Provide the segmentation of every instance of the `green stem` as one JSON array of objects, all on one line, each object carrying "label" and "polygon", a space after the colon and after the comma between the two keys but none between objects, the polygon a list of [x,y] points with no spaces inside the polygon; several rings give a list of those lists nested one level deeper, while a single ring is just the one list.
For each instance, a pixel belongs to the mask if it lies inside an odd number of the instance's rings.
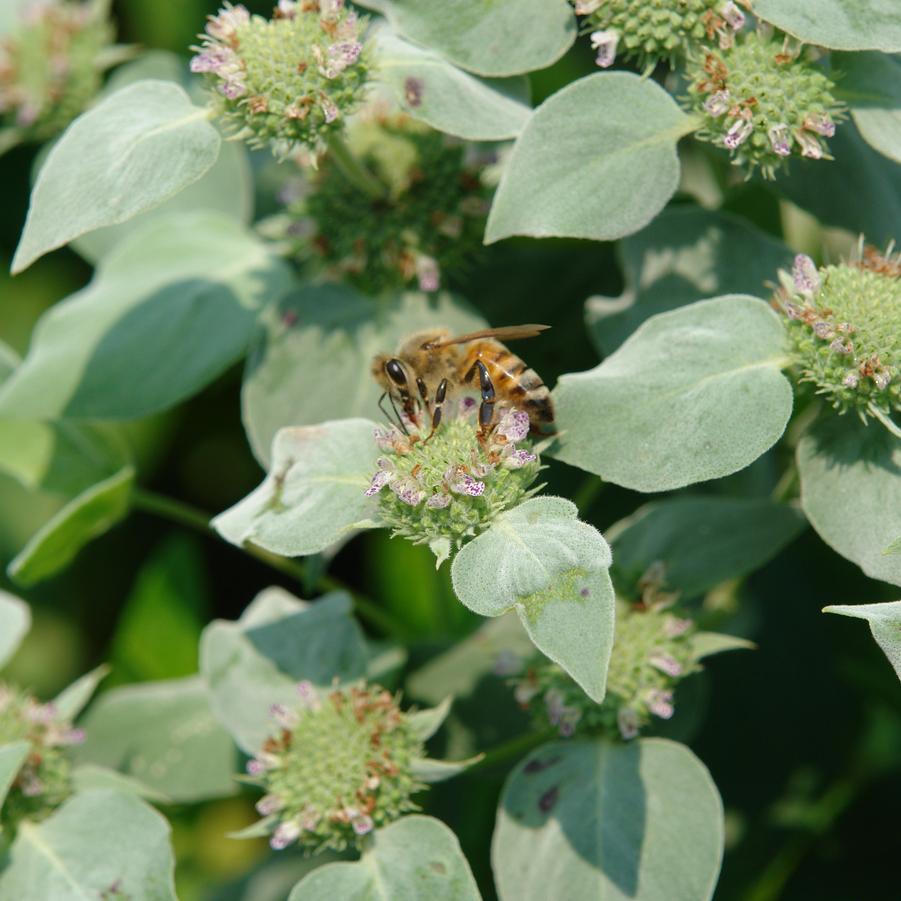
[{"label": "green stem", "polygon": [[549,729],[534,733],[528,733],[515,738],[486,752],[480,760],[467,769],[467,773],[479,769],[483,769],[507,762],[510,758],[518,758],[539,745],[553,738],[558,734],[553,730]]},{"label": "green stem", "polygon": [[351,184],[358,188],[372,200],[378,200],[384,198],[387,192],[386,187],[363,164],[351,151],[342,137],[338,135],[333,135],[326,139],[330,158],[338,167]]},{"label": "green stem", "polygon": [[[210,526],[211,517],[204,512],[181,501],[136,487],[132,493],[132,506],[136,509],[182,525],[208,536],[219,536]],[[351,596],[355,609],[359,615],[391,636],[400,640],[410,638],[410,630],[402,623],[396,620],[372,600],[351,588],[334,576],[323,574],[317,581],[317,588],[326,591],[343,591]],[[303,563],[277,555],[250,543],[244,543],[240,549],[262,563],[302,583],[306,582],[307,570]]]},{"label": "green stem", "polygon": [[893,420],[872,403],[868,405],[868,412],[875,418],[895,437],[901,438],[901,427],[895,424]]}]

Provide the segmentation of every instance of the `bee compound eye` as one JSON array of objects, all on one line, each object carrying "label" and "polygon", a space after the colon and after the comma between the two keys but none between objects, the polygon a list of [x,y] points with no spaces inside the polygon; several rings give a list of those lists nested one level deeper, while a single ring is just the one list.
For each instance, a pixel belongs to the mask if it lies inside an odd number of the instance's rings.
[{"label": "bee compound eye", "polygon": [[385,366],[385,370],[390,379],[399,386],[406,386],[407,382],[406,375],[403,366],[399,360],[395,359],[391,359],[386,362]]}]

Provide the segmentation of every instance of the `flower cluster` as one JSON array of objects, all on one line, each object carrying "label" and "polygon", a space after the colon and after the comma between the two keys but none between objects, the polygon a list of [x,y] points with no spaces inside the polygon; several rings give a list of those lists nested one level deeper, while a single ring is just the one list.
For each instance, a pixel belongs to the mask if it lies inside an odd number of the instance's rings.
[{"label": "flower cluster", "polygon": [[445,420],[434,433],[408,428],[408,435],[394,427],[376,429],[375,440],[384,455],[377,460],[377,470],[366,494],[380,494],[379,514],[393,532],[419,543],[429,543],[442,560],[454,546],[486,529],[500,513],[522,502],[539,488],[530,489],[540,470],[540,461],[526,440],[530,426],[528,414],[516,409],[506,409],[487,436],[481,435],[474,421],[476,402],[470,397],[462,397],[456,415],[450,415],[454,401],[445,404]]},{"label": "flower cluster", "polygon": [[618,53],[627,60],[633,60],[646,69],[651,69],[661,60],[673,65],[696,47],[717,44],[723,49],[732,46],[736,33],[745,25],[745,16],[737,3],[730,0],[575,0],[575,12],[586,17],[586,27],[591,30],[591,43],[597,53],[596,64],[604,69],[612,65]]},{"label": "flower cluster", "polygon": [[109,47],[114,37],[112,25],[93,4],[61,2],[34,2],[24,7],[18,28],[0,39],[0,149],[22,141],[42,141],[57,134],[88,105],[100,87],[103,64],[103,51]]},{"label": "flower cluster", "polygon": [[[678,615],[672,609],[677,596],[661,593],[657,585],[647,584],[642,602],[636,605],[623,604],[617,612],[616,636],[607,677],[607,695],[600,705],[594,703],[560,667],[544,660],[530,667],[514,680],[514,695],[520,706],[530,711],[540,727],[552,726],[565,738],[579,732],[618,735],[625,740],[633,739],[655,717],[668,720],[674,713],[673,691],[679,681],[699,668],[692,638],[696,631],[693,621]],[[512,667],[505,660],[499,673],[509,674]]]},{"label": "flower cluster", "polygon": [[314,167],[306,165],[304,180],[287,185],[283,193],[288,202],[285,234],[294,255],[323,268],[327,274],[348,281],[370,294],[412,286],[427,292],[438,291],[448,272],[463,270],[480,248],[490,192],[480,177],[486,161],[475,151],[401,114],[387,114],[374,109],[371,115],[358,117],[348,128],[348,148],[386,187],[385,197],[373,199],[351,183],[329,154]]},{"label": "flower cluster", "polygon": [[343,0],[280,0],[271,20],[249,13],[244,6],[227,4],[215,16],[209,17],[201,44],[191,62],[192,71],[205,74],[214,87],[218,115],[253,146],[270,145],[278,156],[285,156],[296,144],[314,147],[331,133],[343,127],[343,118],[357,107],[367,80],[368,64],[360,38],[364,25],[352,11],[345,10]]},{"label": "flower cluster", "polygon": [[836,122],[845,116],[844,106],[834,97],[834,83],[816,64],[813,55],[792,39],[779,37],[768,27],[761,27],[757,31],[746,33],[728,49],[695,55],[689,63],[690,97],[695,109],[705,122],[695,136],[728,149],[736,165],[745,165],[749,174],[759,167],[765,177],[772,178],[793,154],[816,160],[828,156],[827,139],[834,134]]},{"label": "flower cluster", "polygon": [[72,791],[71,768],[66,748],[84,741],[84,731],[75,728],[51,703],[42,703],[18,688],[0,682],[0,746],[21,741],[28,741],[29,749],[23,764],[13,778],[9,792],[0,812],[0,838],[9,839],[22,819],[39,820],[47,816],[68,798]]},{"label": "flower cluster", "polygon": [[794,357],[803,381],[810,381],[841,413],[854,408],[865,419],[868,413],[882,419],[901,408],[901,258],[889,252],[884,255],[871,248],[861,246],[856,259],[844,264],[818,268],[808,256],[798,255],[791,273],[780,273],[780,285],[773,303],[787,315]]},{"label": "flower cluster", "polygon": [[299,705],[294,708],[274,704],[271,712],[277,729],[247,766],[248,780],[266,791],[256,806],[274,849],[283,849],[295,843],[309,852],[358,846],[365,835],[416,808],[410,797],[425,787],[412,775],[412,762],[425,756],[423,746],[391,693],[374,684],[337,688],[321,694],[310,682],[298,683]]}]

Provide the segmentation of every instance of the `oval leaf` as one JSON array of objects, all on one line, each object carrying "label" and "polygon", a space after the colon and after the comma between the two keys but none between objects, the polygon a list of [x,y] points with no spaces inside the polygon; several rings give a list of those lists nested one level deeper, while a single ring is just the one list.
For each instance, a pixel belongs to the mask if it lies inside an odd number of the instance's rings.
[{"label": "oval leaf", "polygon": [[629,73],[596,73],[568,85],[537,108],[514,146],[495,196],[487,225],[486,244],[514,235],[541,237],[575,237],[603,240],[619,238],[643,227],[663,208],[678,186],[680,168],[675,144],[697,126],[695,120],[683,113],[667,92],[652,81]]},{"label": "oval leaf", "polygon": [[19,598],[0,589],[0,669],[12,658],[31,626],[31,616],[29,606]]},{"label": "oval leaf", "polygon": [[747,221],[728,214],[691,206],[666,208],[647,228],[620,241],[618,248],[625,287],[623,294],[616,298],[596,296],[586,300],[586,321],[596,347],[606,356],[614,352],[637,327],[650,317],[702,299],[728,294],[754,294],[775,278],[777,269],[791,266],[792,253],[783,243],[749,225]]},{"label": "oval leaf", "polygon": [[111,768],[166,796],[171,802],[186,803],[233,794],[238,789],[234,777],[236,766],[234,743],[212,714],[205,684],[198,676],[183,679],[144,683],[119,687],[105,693],[92,706],[82,723],[86,731],[86,741],[74,750],[77,761]]},{"label": "oval leaf", "polygon": [[25,227],[13,261],[12,272],[20,272],[42,255],[96,228],[118,224],[158,205],[201,177],[216,161],[222,139],[209,121],[209,111],[194,106],[182,88],[169,82],[147,80],[121,89],[75,120],[52,149],[34,187]]},{"label": "oval leaf", "polygon": [[298,883],[290,894],[288,901],[327,901],[356,898],[372,901],[418,901],[427,897],[431,901],[479,901],[480,897],[474,878],[454,833],[440,821],[430,817],[415,815],[405,817],[374,833],[372,842],[359,862],[338,862],[319,867]]},{"label": "oval leaf", "polygon": [[438,54],[405,41],[387,28],[377,31],[375,41],[379,80],[388,86],[400,106],[410,115],[443,132],[473,141],[497,141],[515,137],[525,126],[531,111],[528,101],[529,87],[525,77],[502,79],[483,79],[459,69]]},{"label": "oval leaf", "polygon": [[611,561],[609,548],[598,531],[577,519],[577,507],[565,499],[550,497],[533,498],[499,516],[489,529],[464,546],[454,559],[451,572],[455,592],[464,605],[484,616],[499,616],[514,607],[533,642],[547,656],[563,667],[595,701],[600,702],[605,694],[607,668],[613,641],[614,593],[607,570]]},{"label": "oval leaf", "polygon": [[901,18],[896,0],[754,0],[753,8],[756,16],[773,24],[804,42],[838,50],[879,50],[887,52],[901,52]]},{"label": "oval leaf", "polygon": [[211,525],[228,541],[239,546],[247,542],[284,556],[310,555],[322,551],[355,529],[373,525],[372,517],[377,516],[377,499],[364,495],[374,471],[377,450],[373,438],[373,422],[361,419],[350,419],[297,428],[284,428],[278,432],[273,443],[271,470],[260,486],[237,504],[215,518]]},{"label": "oval leaf", "polygon": [[492,846],[492,863],[500,901],[543,901],[550,897],[581,899],[640,899],[644,901],[703,901],[712,897],[723,853],[723,813],[721,800],[706,768],[688,748],[667,740],[650,738],[617,745],[600,741],[548,744],[533,752],[509,777],[503,791]]},{"label": "oval leaf", "polygon": [[901,532],[901,443],[876,422],[866,427],[850,414],[843,417],[827,416],[802,438],[797,448],[797,461],[801,484],[801,504],[812,526],[835,551],[858,565],[869,576],[901,586],[901,555],[882,553]]},{"label": "oval leaf", "polygon": [[18,741],[7,744],[0,745],[0,808],[4,803],[6,796],[22,765],[30,753],[31,746],[29,741]]},{"label": "oval leaf", "polygon": [[269,711],[273,703],[297,705],[296,682],[307,680],[319,686],[330,686],[334,678],[347,682],[365,674],[367,656],[362,634],[351,614],[351,602],[346,594],[329,594],[310,606],[283,592],[270,592],[260,594],[237,622],[214,621],[203,632],[200,648],[200,669],[208,689],[212,711],[246,753],[255,753],[273,729]]},{"label": "oval leaf", "polygon": [[179,214],[145,223],[104,258],[90,286],[50,309],[38,322],[27,358],[0,390],[0,414],[25,418],[130,419],[167,409],[202,388],[244,353],[263,301],[279,296],[289,283],[289,271],[264,245],[240,225],[219,213],[200,212]]},{"label": "oval leaf", "polygon": [[10,852],[9,863],[0,876],[0,897],[28,901],[75,901],[116,897],[176,901],[174,882],[174,859],[169,840],[170,827],[163,817],[132,794],[106,790],[92,790],[75,796],[45,820],[37,824],[26,822],[21,825]]},{"label": "oval leaf", "polygon": [[477,74],[491,76],[510,76],[545,68],[559,59],[574,42],[576,35],[575,15],[567,0],[456,0],[452,3],[441,0],[369,0],[367,4],[381,11],[402,35],[426,47],[432,48],[457,65]]},{"label": "oval leaf", "polygon": [[824,612],[868,620],[874,639],[884,652],[899,678],[901,680],[901,601],[866,605],[835,605],[824,608]]},{"label": "oval leaf", "polygon": [[[379,416],[378,399],[383,390],[371,375],[372,358],[378,353],[393,352],[402,338],[416,331],[443,326],[461,334],[483,328],[487,322],[445,293],[430,299],[418,293],[386,298],[376,304],[346,285],[306,283],[266,311],[246,368],[242,390],[242,412],[246,433],[256,457],[267,467],[276,431],[284,427],[310,425],[337,418]],[[321,390],[322,373],[328,372],[328,390]]]},{"label": "oval leaf", "polygon": [[746,467],[780,438],[792,411],[792,388],[779,369],[787,363],[784,327],[774,311],[756,297],[728,296],[693,304],[649,319],[610,357],[592,371],[562,376],[554,394],[561,437],[553,456],[620,485],[644,492],[670,490],[701,481],[722,477]]},{"label": "oval leaf", "polygon": [[840,96],[849,104],[854,121],[861,135],[869,145],[897,163],[901,163],[901,59],[876,52],[836,54],[835,65],[839,73]]}]

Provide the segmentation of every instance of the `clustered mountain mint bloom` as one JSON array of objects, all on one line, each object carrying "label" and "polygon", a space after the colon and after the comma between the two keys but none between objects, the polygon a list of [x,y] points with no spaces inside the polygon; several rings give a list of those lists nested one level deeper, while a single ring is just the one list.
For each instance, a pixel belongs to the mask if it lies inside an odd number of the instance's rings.
[{"label": "clustered mountain mint bloom", "polygon": [[65,128],[71,120],[81,113],[99,90],[104,62],[104,51],[109,48],[114,36],[111,23],[94,5],[58,0],[58,2],[33,2],[25,6],[20,14],[18,27],[0,39],[0,150],[19,142],[46,140]]},{"label": "clustered mountain mint bloom", "polygon": [[411,286],[431,294],[443,286],[447,273],[462,270],[480,248],[490,192],[481,177],[485,161],[465,146],[406,117],[374,110],[370,115],[358,117],[347,130],[348,149],[387,187],[385,197],[373,198],[360,191],[327,154],[315,168],[307,165],[304,182],[292,190],[298,196],[287,206],[286,237],[296,255],[372,294]]},{"label": "clustered mountain mint bloom", "polygon": [[299,703],[295,708],[275,704],[271,711],[277,729],[247,766],[248,781],[261,786],[266,794],[255,804],[276,851],[295,844],[310,852],[358,846],[365,835],[417,808],[410,796],[426,787],[412,775],[413,762],[425,757],[422,743],[398,706],[396,698],[378,685],[357,685],[320,693],[309,681],[297,684]]},{"label": "clustered mountain mint bloom", "polygon": [[575,0],[575,13],[586,17],[584,28],[590,31],[591,44],[596,53],[596,64],[603,69],[611,66],[619,53],[625,60],[635,60],[643,67],[649,69],[662,60],[672,65],[694,47],[714,44],[729,48],[746,21],[739,4],[730,0]]},{"label": "clustered mountain mint bloom", "polygon": [[704,124],[695,136],[729,149],[735,164],[744,166],[750,175],[758,166],[766,178],[774,178],[777,169],[784,167],[788,158],[794,155],[814,159],[828,157],[827,139],[834,134],[836,122],[845,116],[845,108],[834,96],[834,84],[796,40],[776,35],[770,27],[761,27],[757,31],[745,33],[729,48],[694,55],[689,64],[690,95],[694,108],[703,118]]},{"label": "clustered mountain mint bloom", "polygon": [[442,561],[453,548],[487,528],[500,513],[524,501],[539,489],[531,487],[541,469],[539,459],[528,441],[529,419],[525,412],[511,408],[500,412],[496,427],[481,441],[475,421],[476,402],[470,397],[462,397],[458,403],[456,415],[452,415],[454,402],[444,403],[445,419],[432,436],[427,425],[420,431],[410,427],[407,435],[394,426],[376,429],[375,440],[383,455],[377,459],[377,468],[366,494],[380,496],[379,515],[396,535],[401,535],[417,543],[428,543]]},{"label": "clustered mountain mint bloom", "polygon": [[253,146],[270,145],[279,156],[287,154],[295,145],[317,146],[324,138],[343,128],[343,119],[358,106],[367,81],[368,67],[361,38],[364,23],[344,7],[343,0],[280,0],[271,20],[252,14],[242,5],[226,4],[217,15],[209,17],[200,47],[191,61],[191,71],[205,74],[214,90],[217,114]]},{"label": "clustered mountain mint bloom", "polygon": [[864,419],[871,414],[891,428],[891,415],[901,409],[901,257],[863,246],[854,261],[818,268],[808,256],[798,255],[791,273],[780,273],[780,285],[773,303],[787,315],[794,357],[803,381],[809,382],[842,413],[854,408]]},{"label": "clustered mountain mint bloom", "polygon": [[52,703],[42,703],[27,693],[0,681],[0,746],[26,740],[30,747],[24,762],[13,778],[9,792],[0,811],[0,846],[11,838],[19,823],[25,819],[36,821],[45,818],[72,794],[71,767],[66,748],[84,741],[84,733],[60,714]]},{"label": "clustered mountain mint bloom", "polygon": [[[651,722],[651,718],[669,719],[674,713],[673,695],[676,684],[699,668],[692,638],[696,631],[693,621],[674,612],[675,595],[661,593],[655,585],[645,589],[644,599],[640,605],[618,605],[616,633],[607,679],[607,695],[601,704],[595,704],[560,667],[543,659],[514,680],[514,696],[520,705],[531,712],[539,727],[553,726],[564,738],[578,733],[598,733],[630,740]],[[503,671],[510,672],[510,662],[504,660]]]}]

